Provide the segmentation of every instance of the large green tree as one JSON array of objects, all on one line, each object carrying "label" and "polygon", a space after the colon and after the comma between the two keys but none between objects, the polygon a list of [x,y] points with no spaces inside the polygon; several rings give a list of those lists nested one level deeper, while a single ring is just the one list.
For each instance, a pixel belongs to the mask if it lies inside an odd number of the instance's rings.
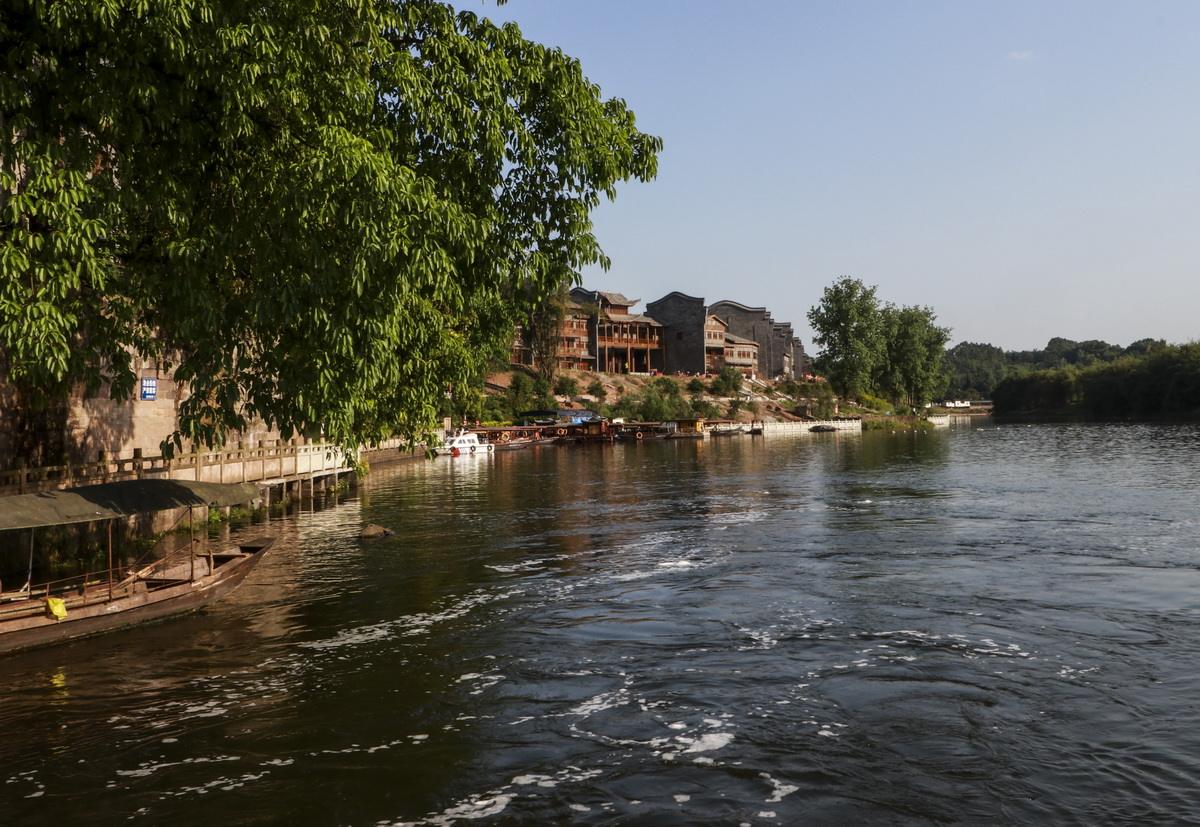
[{"label": "large green tree", "polygon": [[347,446],[392,434],[414,435],[433,423],[445,387],[467,381],[481,359],[509,337],[512,326],[582,266],[605,261],[588,214],[621,180],[653,178],[660,141],[639,131],[624,101],[604,98],[572,57],[525,39],[515,25],[500,25],[432,0],[84,0],[65,4],[11,0],[0,15],[0,372],[30,406],[61,397],[80,382],[124,398],[133,391],[133,356],[157,358],[191,389],[180,409],[180,438],[212,444],[256,417],[284,431],[318,431]]},{"label": "large green tree", "polygon": [[900,402],[917,411],[946,385],[944,364],[945,347],[951,331],[936,324],[936,315],[930,306],[908,306],[900,307],[888,304],[881,311],[881,326],[883,333],[883,346],[877,369],[877,388],[895,401]]},{"label": "large green tree", "polygon": [[873,372],[880,358],[882,343],[881,314],[875,286],[868,287],[859,279],[844,277],[825,289],[819,303],[810,309],[807,315],[814,332],[814,342],[821,347],[819,366],[839,396],[847,399],[870,388]]}]

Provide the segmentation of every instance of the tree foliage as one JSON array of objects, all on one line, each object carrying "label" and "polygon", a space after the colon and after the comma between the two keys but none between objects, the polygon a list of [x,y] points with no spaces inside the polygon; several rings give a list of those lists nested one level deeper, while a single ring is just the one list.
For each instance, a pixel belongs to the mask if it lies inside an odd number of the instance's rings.
[{"label": "tree foliage", "polygon": [[607,262],[593,233],[589,212],[623,180],[653,178],[660,141],[639,131],[624,101],[604,98],[572,57],[525,39],[515,24],[500,25],[434,0],[217,0],[48,3],[12,0],[0,14],[0,324],[0,371],[30,399],[59,399],[78,383],[128,398],[135,382],[134,356],[155,358],[191,389],[180,409],[180,438],[211,444],[258,417],[285,433],[317,430],[347,446],[393,434],[413,435],[432,425],[445,387],[465,382],[484,355],[507,343],[512,327],[584,265]]},{"label": "tree foliage", "polygon": [[1081,415],[1106,418],[1155,417],[1194,417],[1200,414],[1200,344],[1158,345],[1144,350],[1141,355],[1130,355],[1108,362],[1096,361],[1082,368],[1068,365],[1008,377],[996,387],[993,397],[996,412],[1000,414],[1031,413],[1065,415]]},{"label": "tree foliage", "polygon": [[1006,375],[1007,367],[1004,350],[993,345],[969,342],[960,342],[946,352],[947,384],[947,393],[954,398],[985,399],[990,397],[992,391]]},{"label": "tree foliage", "polygon": [[819,366],[838,394],[845,399],[870,388],[873,372],[878,362],[882,344],[879,305],[874,286],[868,288],[861,280],[844,277],[825,289],[819,303],[808,311],[808,319],[814,331],[814,340],[822,349]]},{"label": "tree foliage", "polygon": [[563,323],[566,318],[569,299],[568,288],[574,280],[574,274],[569,274],[560,281],[556,290],[541,301],[534,303],[525,326],[531,349],[534,368],[552,386],[556,381],[560,343],[560,333]]},{"label": "tree foliage", "polygon": [[1072,368],[1085,368],[1095,365],[1115,362],[1127,357],[1142,357],[1169,347],[1164,340],[1148,338],[1141,339],[1124,348],[1099,340],[1076,341],[1059,336],[1049,340],[1045,348],[1022,351],[1004,351],[994,345],[963,342],[950,349],[946,356],[948,375],[947,392],[953,397],[991,398],[994,389],[1005,379],[1020,377],[1035,371]]},{"label": "tree foliage", "polygon": [[881,311],[882,350],[877,363],[876,388],[893,400],[902,402],[911,409],[919,409],[945,386],[944,360],[945,346],[950,334],[949,329],[936,325],[936,315],[930,306],[910,306],[900,307],[888,304]]},{"label": "tree foliage", "polygon": [[839,396],[865,398],[873,392],[913,408],[919,408],[945,385],[943,361],[950,330],[936,325],[936,315],[931,307],[880,304],[875,286],[867,287],[860,280],[844,277],[825,289],[820,303],[809,311],[808,317],[815,331],[815,341],[823,347],[818,363]]},{"label": "tree foliage", "polygon": [[709,388],[712,393],[719,396],[734,396],[740,392],[744,381],[743,374],[735,367],[726,364],[712,381]]}]

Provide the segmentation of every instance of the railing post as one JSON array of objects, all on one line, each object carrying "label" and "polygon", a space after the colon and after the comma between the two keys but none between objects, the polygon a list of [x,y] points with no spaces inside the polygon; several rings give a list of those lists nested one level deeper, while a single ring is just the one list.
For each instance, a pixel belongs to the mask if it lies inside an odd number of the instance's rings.
[{"label": "railing post", "polygon": [[25,458],[20,458],[17,463],[17,475],[18,493],[25,493],[25,487],[27,467]]},{"label": "railing post", "polygon": [[142,479],[144,475],[143,458],[143,448],[135,448],[133,451],[133,460],[135,475],[137,479]]},{"label": "railing post", "polygon": [[108,478],[108,461],[107,452],[102,449],[98,451],[98,463],[101,464],[101,474],[102,480],[106,482]]}]

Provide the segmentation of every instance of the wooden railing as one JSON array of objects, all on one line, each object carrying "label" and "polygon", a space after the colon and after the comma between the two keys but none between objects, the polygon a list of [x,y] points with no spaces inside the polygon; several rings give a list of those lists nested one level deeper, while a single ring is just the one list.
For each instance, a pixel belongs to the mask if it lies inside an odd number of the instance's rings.
[{"label": "wooden railing", "polygon": [[[129,479],[155,478],[200,480],[214,482],[248,482],[286,478],[338,470],[348,470],[354,461],[335,446],[325,442],[303,444],[302,440],[265,440],[249,447],[240,444],[235,448],[218,451],[201,451],[168,458],[161,456],[144,456],[141,450],[135,449],[130,457],[109,456],[102,451],[95,462],[37,467],[20,467],[0,472],[0,495],[27,493]],[[394,447],[389,443],[377,447]]]}]

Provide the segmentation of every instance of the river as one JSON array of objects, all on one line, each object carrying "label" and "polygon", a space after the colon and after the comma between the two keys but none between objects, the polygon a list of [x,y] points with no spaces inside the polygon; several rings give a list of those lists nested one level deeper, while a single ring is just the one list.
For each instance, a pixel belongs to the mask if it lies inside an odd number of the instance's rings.
[{"label": "river", "polygon": [[[531,450],[378,469],[346,502],[271,520],[280,543],[240,590],[199,614],[0,660],[0,818],[6,824],[446,824],[473,818],[532,823],[729,824],[1200,823],[1200,427],[1164,425],[992,425],[921,434],[832,434]],[[364,544],[357,534],[370,521],[396,529],[391,538]]]}]

